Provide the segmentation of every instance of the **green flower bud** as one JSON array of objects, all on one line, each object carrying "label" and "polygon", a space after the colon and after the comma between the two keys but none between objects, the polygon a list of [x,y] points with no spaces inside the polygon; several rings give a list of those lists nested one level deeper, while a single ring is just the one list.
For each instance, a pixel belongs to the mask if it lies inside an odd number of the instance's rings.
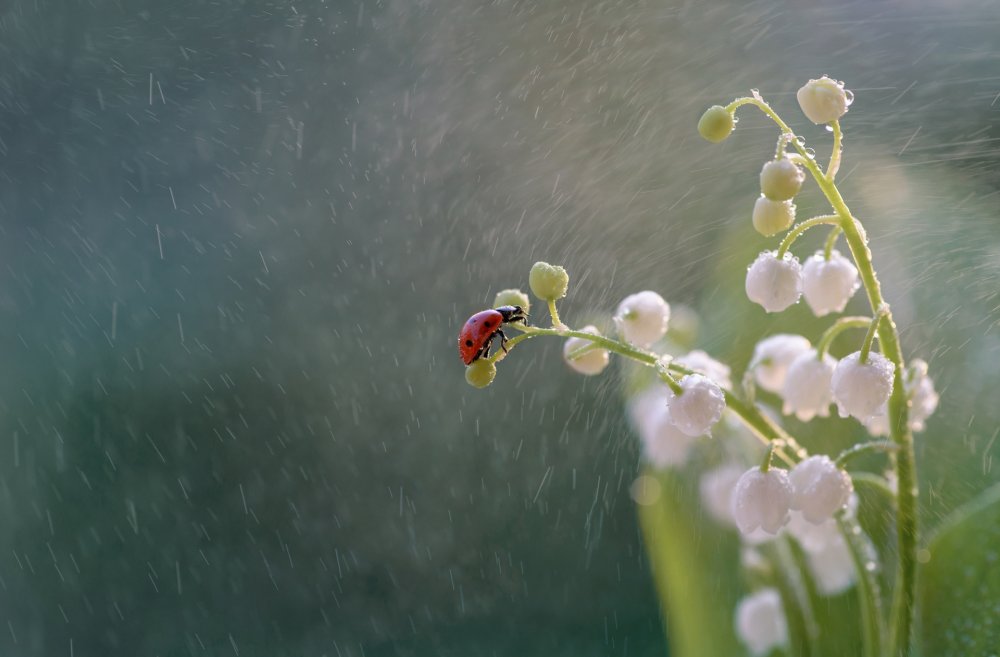
[{"label": "green flower bud", "polygon": [[467,367],[465,375],[468,383],[474,387],[479,388],[484,388],[490,385],[496,376],[497,372],[496,365],[492,362],[482,358],[475,361]]},{"label": "green flower bud", "polygon": [[711,142],[716,143],[720,142],[727,138],[734,129],[735,121],[733,114],[723,107],[719,105],[715,105],[706,110],[698,122],[698,132],[705,139]]},{"label": "green flower bud", "polygon": [[779,160],[771,160],[764,165],[760,174],[761,191],[767,198],[773,201],[784,201],[792,199],[800,190],[805,178],[805,172],[796,164],[786,157]]},{"label": "green flower bud", "polygon": [[494,307],[506,306],[520,306],[527,314],[530,310],[530,301],[528,295],[518,289],[504,289],[497,293],[494,302]]},{"label": "green flower bud", "polygon": [[795,222],[796,207],[790,200],[782,201],[774,201],[762,195],[756,201],[752,215],[752,221],[755,229],[762,235],[771,236],[788,229]]},{"label": "green flower bud", "polygon": [[529,276],[529,284],[532,291],[536,296],[545,301],[554,301],[565,296],[567,292],[569,280],[568,274],[562,266],[554,266],[544,262],[537,262],[532,266]]}]

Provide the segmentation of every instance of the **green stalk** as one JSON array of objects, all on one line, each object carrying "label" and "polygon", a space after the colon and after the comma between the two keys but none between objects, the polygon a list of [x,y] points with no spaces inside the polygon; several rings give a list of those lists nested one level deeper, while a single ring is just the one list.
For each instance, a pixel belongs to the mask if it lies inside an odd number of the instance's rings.
[{"label": "green stalk", "polygon": [[[739,416],[750,431],[765,445],[776,442],[785,449],[775,449],[775,455],[790,466],[804,459],[808,454],[790,434],[761,412],[752,404],[745,402],[727,390],[723,390],[727,407]],[[658,368],[662,359],[656,354],[601,335],[570,329],[544,328],[511,324],[524,333],[509,340],[507,346],[508,352],[522,342],[540,336],[551,336],[567,338],[578,338],[589,341],[595,345],[650,367]],[[684,375],[691,374],[692,370],[672,362],[668,366],[669,370]],[[499,351],[488,359],[494,363],[506,357],[506,352]]]},{"label": "green stalk", "polygon": [[[916,503],[918,490],[912,432],[909,427],[909,412],[903,381],[904,364],[897,328],[882,296],[881,289],[872,261],[864,229],[852,215],[832,178],[825,175],[801,143],[794,139],[790,141],[804,158],[803,164],[808,169],[840,219],[840,225],[859,272],[874,315],[884,313],[883,319],[879,322],[878,335],[883,355],[895,365],[894,386],[888,405],[891,438],[899,447],[896,463],[898,483],[897,506],[897,541],[899,553],[896,593],[893,608],[893,632],[889,654],[898,657],[908,657],[911,652],[915,605],[915,584],[918,523]],[[783,133],[795,134],[768,104],[758,98],[745,97],[737,100],[726,107],[730,112],[745,104],[753,104],[773,120]]]},{"label": "green stalk", "polygon": [[547,300],[548,309],[550,314],[553,327],[559,328],[560,327],[566,327],[561,321],[559,317],[557,309],[555,300]]},{"label": "green stalk", "polygon": [[833,132],[833,146],[831,156],[826,174],[826,176],[832,183],[840,167],[842,150],[842,131],[838,120],[834,120],[831,124]]},{"label": "green stalk", "polygon": [[824,215],[815,217],[797,224],[786,236],[781,242],[777,251],[776,257],[780,259],[791,246],[798,237],[808,229],[818,225],[829,224],[838,225],[840,221],[838,215]]},{"label": "green stalk", "polygon": [[857,444],[844,450],[843,450],[834,461],[838,468],[844,468],[847,462],[861,455],[873,452],[894,452],[899,448],[896,444],[890,441],[880,440]]},{"label": "green stalk", "polygon": [[848,517],[842,513],[837,518],[838,525],[847,543],[852,561],[858,574],[857,593],[861,610],[864,657],[881,657],[884,653],[882,638],[885,634],[880,589],[876,573],[868,568],[869,556],[863,533],[856,519]]},{"label": "green stalk", "polygon": [[836,241],[842,231],[839,224],[832,228],[824,244],[824,259],[828,261],[830,260]]},{"label": "green stalk", "polygon": [[858,316],[860,317],[841,317],[824,332],[817,344],[817,357],[821,359],[827,352],[832,342],[839,334],[845,330],[853,328],[869,328],[872,322],[871,318]]}]

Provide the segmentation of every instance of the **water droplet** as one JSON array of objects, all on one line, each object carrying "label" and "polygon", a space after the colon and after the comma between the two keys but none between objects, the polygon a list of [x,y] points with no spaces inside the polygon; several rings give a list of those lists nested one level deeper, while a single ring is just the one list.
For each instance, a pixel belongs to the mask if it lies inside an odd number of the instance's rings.
[{"label": "water droplet", "polygon": [[873,561],[868,561],[865,563],[865,567],[866,571],[871,572],[876,572],[877,570],[877,564]]},{"label": "water droplet", "polygon": [[832,132],[833,130],[833,129],[832,125],[826,123],[825,128],[827,132]]},{"label": "water droplet", "polygon": [[815,150],[811,148],[807,148],[806,151],[806,155],[811,159],[815,159]]},{"label": "water droplet", "polygon": [[846,102],[848,106],[852,104],[854,99],[854,93],[849,90],[845,90]]}]

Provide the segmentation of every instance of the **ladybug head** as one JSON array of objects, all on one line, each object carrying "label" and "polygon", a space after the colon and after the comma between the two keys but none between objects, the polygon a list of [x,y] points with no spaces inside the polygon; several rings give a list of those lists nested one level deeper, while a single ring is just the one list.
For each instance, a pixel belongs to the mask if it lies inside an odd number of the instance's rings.
[{"label": "ladybug head", "polygon": [[521,322],[527,323],[528,314],[519,306],[501,306],[494,309],[498,312],[501,313],[504,323],[516,322],[520,321]]}]

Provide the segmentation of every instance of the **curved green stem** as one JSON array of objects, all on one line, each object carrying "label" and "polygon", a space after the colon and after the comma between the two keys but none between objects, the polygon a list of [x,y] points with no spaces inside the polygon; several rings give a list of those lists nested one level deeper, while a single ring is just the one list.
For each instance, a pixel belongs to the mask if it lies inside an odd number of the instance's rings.
[{"label": "curved green stem", "polygon": [[839,217],[836,215],[822,215],[801,222],[792,229],[781,242],[777,251],[777,258],[780,259],[800,235],[810,228],[818,225],[831,224],[839,224]]},{"label": "curved green stem", "polygon": [[[752,404],[745,402],[728,390],[723,389],[726,407],[734,412],[744,423],[751,432],[766,445],[776,441],[784,449],[775,449],[775,455],[790,466],[805,458],[809,455],[790,434],[761,412]],[[629,358],[644,365],[658,368],[662,360],[659,355],[601,335],[570,329],[543,328],[513,324],[511,326],[522,331],[521,335],[516,336],[507,342],[508,352],[524,341],[540,336],[572,337],[589,341],[601,348]],[[686,375],[694,372],[679,364],[671,362],[666,368],[676,373]],[[500,351],[488,359],[494,363],[506,357],[506,352]]]},{"label": "curved green stem", "polygon": [[824,249],[824,259],[828,261],[830,260],[835,244],[842,231],[841,227],[837,224],[831,229],[825,242]]},{"label": "curved green stem", "polygon": [[830,124],[833,131],[833,144],[832,151],[826,174],[826,178],[833,181],[840,167],[842,151],[842,131],[840,125],[839,120],[835,120]]},{"label": "curved green stem", "polygon": [[857,444],[842,451],[835,460],[835,464],[840,468],[844,468],[847,462],[861,455],[874,452],[893,452],[898,450],[898,445],[890,441],[878,440]]},{"label": "curved green stem", "polygon": [[548,309],[550,314],[553,327],[558,328],[565,328],[565,325],[561,321],[559,317],[557,309],[555,300],[547,300]]},{"label": "curved green stem", "polygon": [[879,325],[883,316],[883,313],[876,313],[875,317],[872,320],[867,332],[860,351],[859,360],[861,364],[867,363],[868,357]]},{"label": "curved green stem", "polygon": [[[883,321],[879,322],[878,332],[882,354],[895,365],[894,386],[888,405],[891,438],[900,446],[896,461],[898,483],[897,506],[897,541],[899,553],[897,582],[893,613],[894,620],[890,654],[901,657],[907,657],[911,651],[915,605],[915,590],[917,535],[918,531],[916,501],[918,494],[912,432],[909,426],[909,411],[903,383],[904,361],[900,347],[898,331],[891,314],[882,296],[880,284],[876,275],[863,227],[853,216],[832,178],[825,175],[803,145],[796,140],[791,140],[797,151],[805,158],[803,165],[808,169],[840,219],[840,225],[863,282],[873,313],[884,311]],[[788,125],[760,98],[745,97],[734,101],[726,108],[732,111],[743,105],[753,104],[773,120],[783,133],[793,133]]]},{"label": "curved green stem", "polygon": [[817,344],[817,357],[821,359],[827,352],[832,342],[839,334],[848,329],[857,328],[869,328],[872,322],[871,318],[859,316],[853,316],[849,317],[843,317],[834,322],[823,334]]}]

